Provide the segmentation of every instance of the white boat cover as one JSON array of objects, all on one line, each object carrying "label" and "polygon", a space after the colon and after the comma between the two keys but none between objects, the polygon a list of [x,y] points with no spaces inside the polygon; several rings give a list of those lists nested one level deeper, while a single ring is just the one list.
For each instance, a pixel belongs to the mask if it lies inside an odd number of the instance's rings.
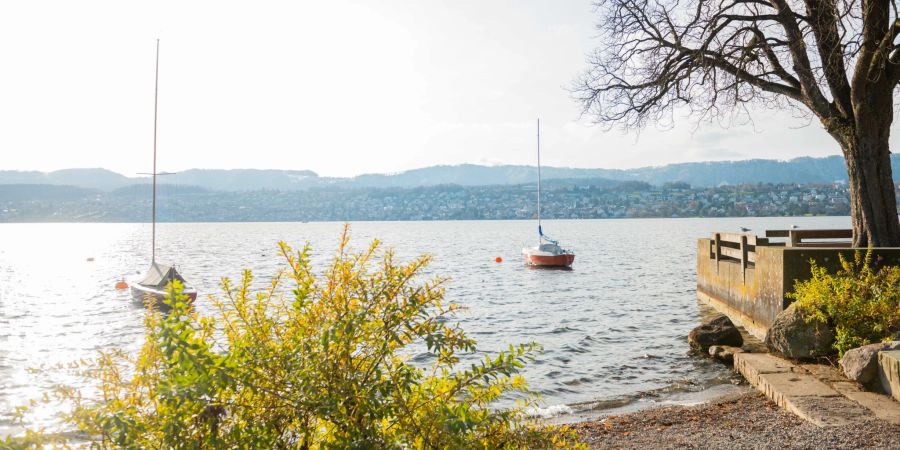
[{"label": "white boat cover", "polygon": [[160,289],[165,288],[169,281],[174,280],[178,280],[183,283],[186,281],[183,278],[174,267],[161,264],[154,262],[150,267],[146,275],[139,283],[144,286],[160,288]]},{"label": "white boat cover", "polygon": [[546,243],[540,245],[538,249],[540,252],[544,252],[549,253],[556,255],[565,253],[558,245],[550,243]]}]

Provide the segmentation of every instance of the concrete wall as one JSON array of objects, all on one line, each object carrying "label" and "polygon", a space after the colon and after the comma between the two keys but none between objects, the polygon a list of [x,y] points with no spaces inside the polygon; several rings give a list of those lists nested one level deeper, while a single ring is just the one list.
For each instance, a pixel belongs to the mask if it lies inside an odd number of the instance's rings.
[{"label": "concrete wall", "polygon": [[782,247],[757,247],[756,265],[746,268],[744,274],[740,261],[717,261],[710,257],[710,239],[699,239],[697,245],[697,285],[698,297],[729,317],[756,337],[762,339],[777,314],[785,308]]},{"label": "concrete wall", "polygon": [[[855,251],[866,251],[847,249],[763,246],[756,247],[756,264],[742,271],[741,263],[736,261],[718,261],[710,257],[710,239],[699,239],[697,243],[697,286],[698,298],[725,314],[757,338],[762,339],[778,314],[793,301],[785,296],[792,291],[796,280],[804,280],[810,277],[810,259],[832,272],[839,267],[839,254],[843,254],[845,258],[852,258]],[[873,249],[874,257],[886,265],[900,265],[900,248]]]}]

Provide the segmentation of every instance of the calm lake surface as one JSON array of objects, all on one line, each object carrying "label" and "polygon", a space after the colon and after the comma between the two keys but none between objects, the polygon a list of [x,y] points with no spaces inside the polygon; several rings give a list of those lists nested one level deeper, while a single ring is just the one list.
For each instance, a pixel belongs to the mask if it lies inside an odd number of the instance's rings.
[{"label": "calm lake surface", "polygon": [[[513,344],[536,341],[546,349],[524,372],[532,388],[543,395],[543,405],[582,404],[601,409],[696,401],[705,392],[728,389],[734,376],[725,366],[689,354],[685,335],[711,312],[697,304],[695,266],[696,239],[717,231],[736,231],[740,225],[759,231],[796,225],[805,228],[849,228],[849,217],[809,218],[646,219],[545,221],[544,229],[578,254],[572,271],[528,269],[522,265],[521,248],[535,243],[536,224],[524,221],[370,222],[352,223],[354,248],[363,249],[376,236],[405,260],[425,252],[435,256],[430,273],[449,276],[447,299],[468,308],[458,319],[484,352],[495,353]],[[149,224],[0,224],[0,437],[16,430],[10,422],[11,411],[60,383],[84,383],[54,366],[96,355],[98,350],[120,347],[134,352],[141,344],[143,309],[132,304],[128,293],[113,289],[117,280],[145,271],[150,259]],[[339,223],[192,223],[158,225],[159,261],[177,264],[182,274],[199,290],[198,309],[209,313],[207,294],[216,293],[221,276],[238,278],[243,267],[252,269],[259,278],[271,277],[281,265],[276,244],[282,239],[296,247],[312,243],[316,268],[323,268],[333,255],[343,225]],[[60,407],[50,405],[29,416],[29,424],[55,426]]]}]

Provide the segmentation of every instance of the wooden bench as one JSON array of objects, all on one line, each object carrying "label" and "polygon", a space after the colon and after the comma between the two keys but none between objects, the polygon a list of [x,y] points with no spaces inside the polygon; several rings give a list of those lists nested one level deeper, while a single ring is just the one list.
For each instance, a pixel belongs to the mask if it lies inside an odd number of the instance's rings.
[{"label": "wooden bench", "polygon": [[[766,230],[766,238],[787,238],[785,245],[788,247],[807,247],[830,248],[849,248],[852,244],[852,229],[791,229],[789,230]],[[824,239],[829,239],[829,241],[821,241]]]}]

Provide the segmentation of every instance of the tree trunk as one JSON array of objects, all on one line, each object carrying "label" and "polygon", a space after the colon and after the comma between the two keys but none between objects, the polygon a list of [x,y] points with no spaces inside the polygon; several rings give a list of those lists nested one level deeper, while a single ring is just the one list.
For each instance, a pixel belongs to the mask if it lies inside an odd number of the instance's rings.
[{"label": "tree trunk", "polygon": [[900,247],[900,220],[898,216],[895,191],[893,182],[888,138],[890,127],[889,121],[886,126],[876,130],[869,127],[858,127],[853,138],[844,141],[843,149],[848,172],[854,247]]},{"label": "tree trunk", "polygon": [[[853,78],[851,97],[853,108],[852,118],[837,138],[843,150],[848,172],[854,247],[900,247],[900,221],[897,210],[895,188],[892,176],[889,141],[894,112],[893,90],[896,84],[886,76],[874,77],[866,71],[866,66],[858,66]],[[872,52],[871,41],[863,52]]]}]

